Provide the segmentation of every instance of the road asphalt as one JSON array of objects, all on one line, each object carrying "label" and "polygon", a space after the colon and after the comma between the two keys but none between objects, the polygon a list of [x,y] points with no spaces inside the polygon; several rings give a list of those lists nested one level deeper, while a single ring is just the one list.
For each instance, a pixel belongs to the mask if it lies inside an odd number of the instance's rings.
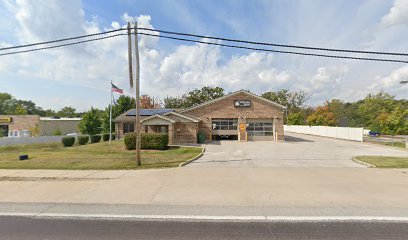
[{"label": "road asphalt", "polygon": [[[348,142],[342,141],[334,145],[330,142],[320,146],[311,142],[273,143],[272,146],[300,145],[310,143],[310,148],[299,151],[309,154],[310,159],[296,159],[289,156],[297,151],[288,149],[285,161],[292,163],[284,167],[268,165],[262,159],[249,167],[241,163],[234,167],[192,167],[165,169],[105,171],[97,170],[0,170],[0,239],[211,239],[398,239],[407,239],[408,205],[408,171],[404,169],[381,169],[362,167],[347,167],[351,161],[342,159],[357,151],[367,144],[353,143],[354,149]],[[311,160],[317,154],[309,151],[323,149],[319,163]],[[338,160],[319,166],[329,155]],[[374,147],[381,153],[390,148]],[[401,150],[397,154],[408,154]],[[246,150],[251,148],[249,142]]]},{"label": "road asphalt", "polygon": [[353,157],[362,155],[381,156],[395,156],[404,157],[408,156],[408,150],[372,144],[356,142],[302,134],[291,133],[285,132],[285,142],[258,141],[254,142],[222,141],[215,141],[206,145],[206,149],[204,155],[199,159],[186,166],[192,168],[257,168],[283,168],[287,167],[300,168],[360,168],[364,166],[352,161]]},{"label": "road asphalt", "polygon": [[184,221],[180,220],[174,221],[131,220],[99,219],[40,218],[22,217],[0,217],[0,225],[1,239],[9,240],[34,239],[96,239],[100,240],[109,239],[141,239],[145,240],[158,239],[209,239],[213,240],[220,239],[315,239],[356,239],[360,240],[371,239],[408,239],[408,222],[356,221],[313,221],[301,222],[275,221],[271,222],[259,221]]}]

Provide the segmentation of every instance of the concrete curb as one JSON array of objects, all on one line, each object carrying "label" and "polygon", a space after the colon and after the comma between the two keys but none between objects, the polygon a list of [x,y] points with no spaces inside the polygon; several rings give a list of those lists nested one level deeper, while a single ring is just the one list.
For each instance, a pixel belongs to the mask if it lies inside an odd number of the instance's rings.
[{"label": "concrete curb", "polygon": [[372,164],[361,161],[355,158],[357,157],[353,156],[352,159],[353,161],[361,165],[363,165],[370,168],[376,168],[376,166]]},{"label": "concrete curb", "polygon": [[181,167],[185,166],[198,159],[202,157],[205,151],[205,146],[200,147],[202,148],[202,150],[200,154],[186,161],[179,164],[179,167]]}]

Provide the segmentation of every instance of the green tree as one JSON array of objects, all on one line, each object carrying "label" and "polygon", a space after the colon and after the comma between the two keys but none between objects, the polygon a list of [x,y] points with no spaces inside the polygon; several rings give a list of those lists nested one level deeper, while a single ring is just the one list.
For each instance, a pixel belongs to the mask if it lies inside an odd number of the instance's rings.
[{"label": "green tree", "polygon": [[289,114],[290,113],[298,112],[304,108],[306,102],[310,99],[310,95],[308,92],[300,90],[298,91],[292,91],[292,92],[286,89],[284,89],[274,92],[265,92],[260,96],[264,98],[282,105],[287,106]]},{"label": "green tree", "polygon": [[211,100],[224,96],[224,89],[220,87],[214,87],[206,86],[200,89],[195,89],[191,91],[185,96],[185,100],[184,107],[186,108],[201,104],[210,100]]},{"label": "green tree", "polygon": [[377,119],[380,130],[381,133],[386,134],[392,135],[403,134],[408,134],[408,110],[404,110],[400,107],[399,106],[390,113],[382,112],[382,113],[378,115]]},{"label": "green tree", "polygon": [[6,109],[6,103],[12,99],[13,98],[10,94],[6,93],[0,93],[0,114],[9,114],[6,111],[9,109]]},{"label": "green tree", "polygon": [[[116,118],[117,117],[121,114],[131,109],[134,109],[136,105],[135,100],[135,99],[128,96],[123,95],[122,94],[112,106],[112,121]],[[109,131],[110,110],[110,106],[109,106],[105,108],[105,110],[101,113],[102,123],[102,131],[106,133],[110,132]],[[112,132],[114,132],[115,128],[115,124],[112,122]]]},{"label": "green tree", "polygon": [[167,108],[186,108],[190,107],[221,97],[225,95],[224,93],[224,89],[220,87],[216,87],[206,86],[200,89],[195,89],[179,97],[168,97],[164,99],[164,107]]},{"label": "green tree", "polygon": [[42,115],[43,117],[44,112],[41,107],[36,106],[35,102],[23,100],[18,100],[11,95],[7,93],[0,93],[0,114],[14,114],[18,115],[25,114],[35,114]]},{"label": "green tree", "polygon": [[79,129],[82,134],[87,134],[92,135],[101,133],[102,122],[101,119],[101,113],[99,110],[92,108],[82,116],[82,119],[79,124]]},{"label": "green tree", "polygon": [[336,126],[336,122],[335,115],[330,111],[329,106],[325,105],[326,106],[321,106],[317,107],[315,111],[310,115],[307,118],[307,122],[309,125],[322,126]]},{"label": "green tree", "polygon": [[185,104],[185,97],[181,96],[183,97],[168,97],[164,98],[164,108],[175,109],[177,109],[184,108]]},{"label": "green tree", "polygon": [[288,116],[288,124],[293,125],[304,125],[306,121],[305,120],[305,115],[302,111],[298,111],[300,112],[290,113]]},{"label": "green tree", "polygon": [[76,113],[76,109],[72,107],[65,106],[64,108],[63,108],[59,111],[58,111],[56,115],[59,117],[78,117],[78,114]]}]

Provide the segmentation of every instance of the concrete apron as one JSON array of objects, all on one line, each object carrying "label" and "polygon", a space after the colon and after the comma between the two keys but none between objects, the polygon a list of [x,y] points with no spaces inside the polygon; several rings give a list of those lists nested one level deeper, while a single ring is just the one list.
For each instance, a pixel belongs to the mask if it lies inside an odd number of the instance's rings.
[{"label": "concrete apron", "polygon": [[173,169],[114,171],[69,171],[35,170],[0,170],[0,202],[7,203],[64,203],[93,204],[131,204],[155,206],[207,206],[220,207],[224,206],[249,207],[306,208],[380,208],[407,209],[408,190],[408,174],[406,170],[361,168],[212,168],[175,168]]}]

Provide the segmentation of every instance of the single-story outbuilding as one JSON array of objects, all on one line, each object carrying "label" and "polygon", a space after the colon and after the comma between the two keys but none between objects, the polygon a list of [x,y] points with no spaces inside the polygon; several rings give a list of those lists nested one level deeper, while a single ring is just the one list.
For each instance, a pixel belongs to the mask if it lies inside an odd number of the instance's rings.
[{"label": "single-story outbuilding", "polygon": [[51,136],[57,133],[64,135],[71,133],[78,133],[78,125],[82,118],[69,118],[41,117],[38,115],[0,115],[0,131],[2,131],[2,135],[6,137],[26,137],[38,135],[41,136]]},{"label": "single-story outbuilding", "polygon": [[[207,102],[185,109],[178,110],[170,109],[140,109],[142,132],[151,133],[149,132],[166,133],[169,135],[169,144],[197,143],[197,136],[199,133],[204,135],[206,140],[212,140],[229,139],[241,141],[255,141],[259,140],[270,141],[275,141],[284,140],[283,118],[286,107],[258,96],[245,90],[241,90]],[[126,133],[134,132],[136,110],[132,109],[116,117],[114,121],[116,126],[115,131],[117,137],[121,139]]]}]

